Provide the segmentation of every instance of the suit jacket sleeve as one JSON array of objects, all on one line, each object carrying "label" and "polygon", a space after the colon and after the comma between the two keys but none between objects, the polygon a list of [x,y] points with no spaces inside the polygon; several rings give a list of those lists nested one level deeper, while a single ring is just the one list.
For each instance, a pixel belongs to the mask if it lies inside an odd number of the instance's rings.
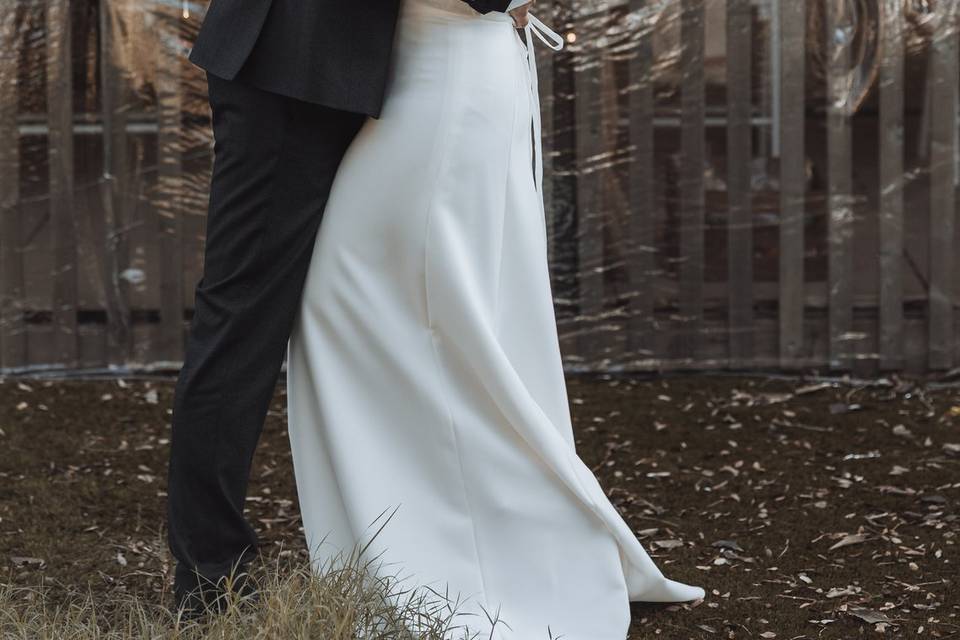
[{"label": "suit jacket sleeve", "polygon": [[477,11],[483,14],[489,13],[494,11],[505,12],[511,0],[463,0]]}]

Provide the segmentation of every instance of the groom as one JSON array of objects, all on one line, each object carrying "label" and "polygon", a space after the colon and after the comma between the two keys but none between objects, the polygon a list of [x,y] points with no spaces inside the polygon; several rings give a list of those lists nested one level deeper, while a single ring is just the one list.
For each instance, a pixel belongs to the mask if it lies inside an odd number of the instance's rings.
[{"label": "groom", "polygon": [[[257,536],[243,514],[252,459],[280,371],[325,203],[341,158],[367,116],[379,118],[384,97],[394,33],[401,0],[212,0],[189,60],[206,70],[215,143],[203,274],[195,289],[195,306],[185,358],[175,389],[168,483],[168,532],[170,549],[177,561],[174,580],[175,607],[192,616],[220,609],[231,569],[239,576],[231,588],[245,594],[253,591],[242,570],[257,554]],[[463,0],[479,12],[505,11],[521,0]],[[526,6],[511,11],[518,26],[526,25]]]}]

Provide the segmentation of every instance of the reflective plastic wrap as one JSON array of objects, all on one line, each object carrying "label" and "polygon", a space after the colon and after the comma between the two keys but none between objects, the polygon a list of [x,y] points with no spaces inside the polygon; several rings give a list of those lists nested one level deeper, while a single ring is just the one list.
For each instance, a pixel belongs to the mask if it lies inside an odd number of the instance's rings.
[{"label": "reflective plastic wrap", "polygon": [[[948,371],[960,365],[960,270],[957,186],[960,181],[958,12],[956,0],[593,0],[537,1],[534,12],[563,36],[568,46],[558,54],[539,47],[548,244],[561,345],[569,371],[657,371],[679,369],[833,370],[867,376],[887,371]],[[185,60],[207,5],[176,0],[3,0],[0,21],[0,372],[176,369],[180,364],[202,262],[212,143],[204,74]]]}]

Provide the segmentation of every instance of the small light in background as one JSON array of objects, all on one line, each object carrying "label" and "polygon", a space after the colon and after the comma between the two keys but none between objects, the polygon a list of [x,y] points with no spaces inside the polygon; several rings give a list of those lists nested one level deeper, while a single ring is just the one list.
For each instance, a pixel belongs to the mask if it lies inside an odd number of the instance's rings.
[{"label": "small light in background", "polygon": [[188,20],[190,17],[190,11],[189,7],[188,0],[183,0],[182,5],[182,15],[183,19]]},{"label": "small light in background", "polygon": [[575,42],[576,40],[576,34],[573,32],[568,32],[566,35],[566,41],[571,44]]}]

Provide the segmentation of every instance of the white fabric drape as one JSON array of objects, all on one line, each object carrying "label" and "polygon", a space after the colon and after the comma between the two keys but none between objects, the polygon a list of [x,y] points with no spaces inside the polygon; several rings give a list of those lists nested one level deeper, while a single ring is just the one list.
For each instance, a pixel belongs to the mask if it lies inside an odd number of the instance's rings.
[{"label": "white fabric drape", "polygon": [[312,559],[319,565],[369,539],[389,512],[393,516],[367,551],[384,562],[383,571],[464,600],[461,621],[488,638],[490,629],[480,608],[501,616],[494,639],[533,640],[561,635],[568,640],[624,640],[629,623],[628,600],[681,601],[702,597],[704,591],[664,578],[575,451],[551,293],[539,176],[531,168],[536,104],[531,27],[526,48],[505,13],[478,15],[459,0],[405,0],[397,37],[394,72],[380,120],[368,120],[341,165],[322,221],[287,356],[289,431],[301,510]]}]

